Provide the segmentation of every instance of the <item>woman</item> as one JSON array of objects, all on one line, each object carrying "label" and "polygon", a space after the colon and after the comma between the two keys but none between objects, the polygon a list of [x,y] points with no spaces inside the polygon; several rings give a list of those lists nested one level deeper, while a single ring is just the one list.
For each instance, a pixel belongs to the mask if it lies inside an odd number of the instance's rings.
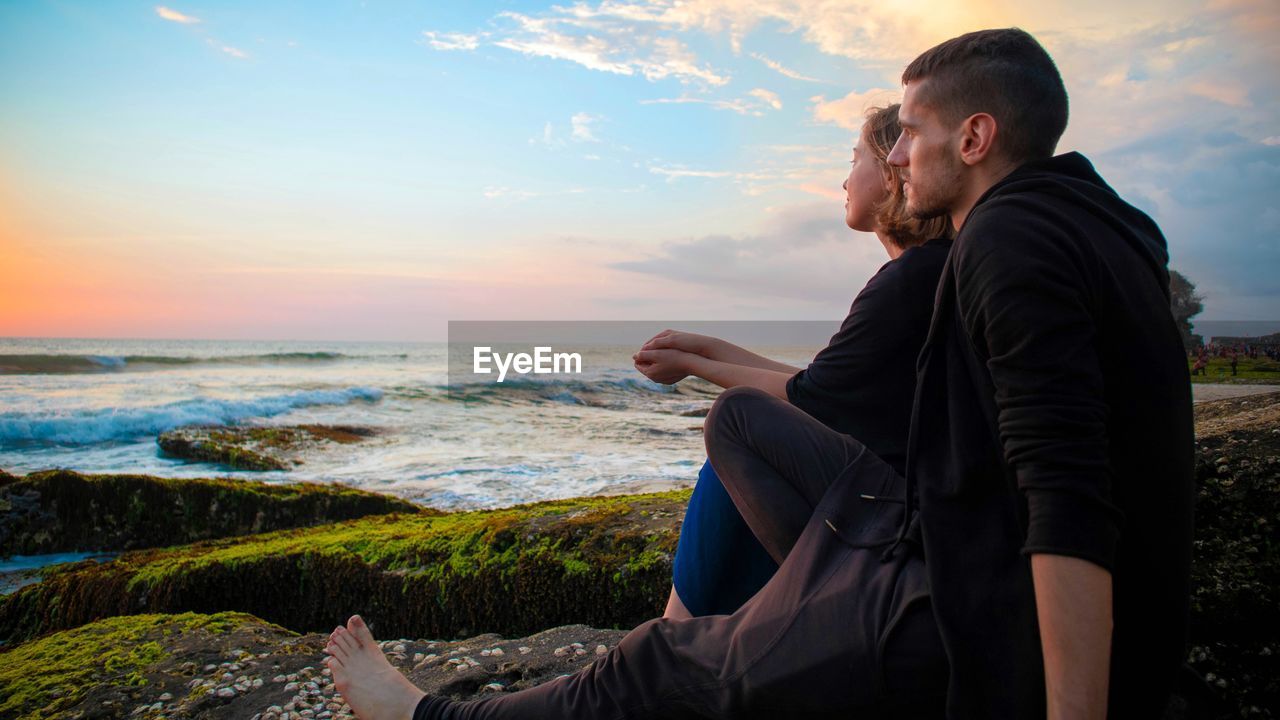
[{"label": "woman", "polygon": [[[652,337],[634,356],[636,368],[655,382],[674,383],[692,374],[725,388],[749,386],[786,400],[836,431],[855,437],[901,474],[904,470],[908,427],[915,380],[915,361],[927,331],[936,285],[950,245],[950,226],[945,217],[923,222],[907,217],[900,169],[887,165],[886,158],[901,132],[897,119],[898,105],[869,110],[853,154],[850,172],[843,185],[846,192],[846,225],[855,230],[874,233],[890,258],[857,296],[842,326],[807,368],[801,369],[765,358],[721,339],[669,330]],[[769,581],[779,564],[752,535],[708,461],[702,468],[686,514],[674,563],[673,585],[664,616],[673,618],[732,613]]]}]

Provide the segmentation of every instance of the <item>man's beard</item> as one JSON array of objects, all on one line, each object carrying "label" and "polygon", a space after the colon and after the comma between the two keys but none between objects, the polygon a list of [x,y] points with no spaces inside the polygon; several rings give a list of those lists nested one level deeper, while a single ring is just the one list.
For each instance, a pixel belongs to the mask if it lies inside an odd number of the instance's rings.
[{"label": "man's beard", "polygon": [[914,192],[908,195],[906,210],[909,215],[918,220],[923,221],[949,215],[959,193],[961,177],[957,161],[948,161],[946,167],[935,175],[938,179],[932,186],[932,192],[928,192],[929,188],[923,188],[912,180],[908,180]]}]

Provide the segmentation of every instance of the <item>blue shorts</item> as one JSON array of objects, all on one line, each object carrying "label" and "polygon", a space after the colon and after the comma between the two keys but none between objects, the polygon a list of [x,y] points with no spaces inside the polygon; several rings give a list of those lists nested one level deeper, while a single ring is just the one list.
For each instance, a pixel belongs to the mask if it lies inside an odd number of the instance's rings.
[{"label": "blue shorts", "polygon": [[758,541],[736,508],[708,460],[703,466],[687,508],[673,565],[673,585],[680,599],[693,616],[731,614],[763,587],[778,569],[778,565]]}]

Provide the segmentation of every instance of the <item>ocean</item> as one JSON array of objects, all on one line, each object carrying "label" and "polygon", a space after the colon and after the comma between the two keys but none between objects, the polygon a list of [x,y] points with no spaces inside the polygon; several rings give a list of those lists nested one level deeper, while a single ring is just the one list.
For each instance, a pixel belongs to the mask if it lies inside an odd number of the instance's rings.
[{"label": "ocean", "polygon": [[[691,487],[705,457],[701,419],[720,389],[695,378],[670,387],[651,382],[632,367],[634,345],[596,348],[586,357],[581,375],[514,375],[498,385],[492,377],[449,378],[446,343],[402,343],[31,339],[0,339],[0,468],[16,475],[56,467],[91,473],[140,473],[169,477],[231,476],[277,482],[340,482],[446,510],[486,508],[574,496]],[[303,457],[303,464],[286,471],[255,472],[165,457],[155,443],[160,432],[187,425],[291,425],[312,423],[372,426],[382,432],[359,443],[322,448]],[[803,365],[817,347],[771,347],[764,355]]]}]

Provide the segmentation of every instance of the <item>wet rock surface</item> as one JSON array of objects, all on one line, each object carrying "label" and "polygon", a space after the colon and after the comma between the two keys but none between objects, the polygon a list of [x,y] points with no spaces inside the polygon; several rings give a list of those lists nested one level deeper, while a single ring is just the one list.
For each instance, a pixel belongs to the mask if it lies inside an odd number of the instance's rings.
[{"label": "wet rock surface", "polygon": [[304,463],[302,458],[306,453],[329,446],[355,443],[377,435],[378,431],[370,426],[309,425],[259,427],[197,426],[182,427],[162,433],[156,440],[163,454],[192,461],[222,464],[235,469],[259,471],[285,470]]}]

